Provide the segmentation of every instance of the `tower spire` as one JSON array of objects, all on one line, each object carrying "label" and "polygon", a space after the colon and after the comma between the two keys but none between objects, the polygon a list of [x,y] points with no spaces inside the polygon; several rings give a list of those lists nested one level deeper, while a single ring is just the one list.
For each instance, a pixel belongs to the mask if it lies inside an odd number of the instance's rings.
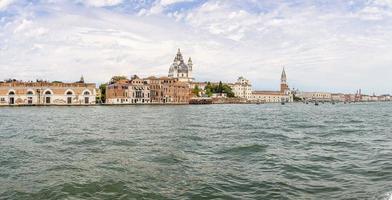
[{"label": "tower spire", "polygon": [[192,70],[193,65],[191,57],[189,57],[188,62],[188,66],[189,70]]},{"label": "tower spire", "polygon": [[180,48],[178,48],[178,52],[177,53],[174,61],[178,61],[183,62],[183,58],[182,54],[180,50]]},{"label": "tower spire", "polygon": [[79,82],[80,83],[84,83],[85,81],[84,80],[84,76],[82,74]]},{"label": "tower spire", "polygon": [[286,93],[289,89],[287,82],[287,78],[285,70],[285,68],[284,66],[282,72],[281,77],[281,81],[280,88],[282,93]]},{"label": "tower spire", "polygon": [[281,83],[286,83],[287,82],[286,71],[285,73],[285,68],[284,66],[282,71],[281,78]]}]

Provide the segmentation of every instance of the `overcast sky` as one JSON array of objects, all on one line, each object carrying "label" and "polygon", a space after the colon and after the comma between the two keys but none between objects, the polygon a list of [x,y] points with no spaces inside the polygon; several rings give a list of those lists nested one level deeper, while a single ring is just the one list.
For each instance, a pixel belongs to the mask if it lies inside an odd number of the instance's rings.
[{"label": "overcast sky", "polygon": [[112,75],[126,75],[137,74],[141,76],[158,75],[167,75],[169,67],[174,58],[177,48],[181,48],[185,58],[191,56],[194,63],[194,75],[197,81],[234,81],[241,75],[251,80],[255,89],[278,89],[281,70],[285,66],[290,86],[307,91],[355,92],[359,88],[368,93],[392,93],[392,0],[217,0],[25,0],[0,0],[0,79],[13,78],[27,80],[41,79],[67,81],[76,81],[83,74],[86,81],[100,83],[108,81]]}]

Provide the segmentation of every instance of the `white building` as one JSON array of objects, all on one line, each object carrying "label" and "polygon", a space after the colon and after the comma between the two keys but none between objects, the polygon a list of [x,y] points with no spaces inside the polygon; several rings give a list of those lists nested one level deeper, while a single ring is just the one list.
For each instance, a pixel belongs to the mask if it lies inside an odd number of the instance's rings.
[{"label": "white building", "polygon": [[272,103],[289,102],[293,102],[293,95],[279,92],[280,91],[253,91],[252,94],[251,100],[255,102]]},{"label": "white building", "polygon": [[277,103],[282,102],[293,102],[293,95],[288,86],[286,73],[284,67],[281,76],[280,91],[253,91],[250,100],[254,102]]},{"label": "white building", "polygon": [[234,92],[235,97],[243,98],[248,100],[252,98],[252,86],[249,80],[248,80],[243,77],[239,77],[237,81],[233,84],[228,85],[232,88],[233,94]]},{"label": "white building", "polygon": [[331,101],[332,99],[332,93],[326,92],[300,92],[296,94],[296,96],[303,99],[303,100],[314,101]]},{"label": "white building", "polygon": [[331,100],[335,102],[343,102],[347,99],[346,98],[345,94],[341,93],[334,93],[332,94],[331,95]]}]

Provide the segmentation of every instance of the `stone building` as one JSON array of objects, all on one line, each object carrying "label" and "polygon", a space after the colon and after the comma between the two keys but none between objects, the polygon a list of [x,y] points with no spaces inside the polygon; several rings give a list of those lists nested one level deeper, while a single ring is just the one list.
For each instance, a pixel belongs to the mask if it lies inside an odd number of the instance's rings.
[{"label": "stone building", "polygon": [[139,77],[135,75],[131,78],[130,83],[130,84],[128,88],[128,95],[130,98],[130,102],[135,104],[142,103],[150,103],[150,87],[147,81],[139,78]]},{"label": "stone building", "polygon": [[156,104],[188,104],[190,99],[190,92],[191,94],[189,83],[183,82],[176,78],[162,77],[158,78],[153,76],[145,79],[149,85],[151,90],[150,95],[151,99],[151,103]]},{"label": "stone building", "polygon": [[243,77],[239,77],[237,81],[233,84],[229,84],[229,85],[232,89],[233,93],[234,93],[235,97],[237,97],[245,99],[251,99],[252,97],[252,86],[249,80],[248,80]]},{"label": "stone building", "polygon": [[288,95],[285,94],[278,91],[253,91],[251,100],[257,102],[273,103],[288,102],[293,102],[293,100],[292,96]]},{"label": "stone building", "polygon": [[175,78],[163,77],[157,78],[152,76],[147,78],[142,79],[134,75],[130,80],[122,80],[108,85],[107,90],[106,104],[189,104],[190,92],[189,84],[184,82],[179,81],[179,79]]},{"label": "stone building", "polygon": [[146,80],[141,79],[135,75],[128,79],[119,80],[115,82],[108,85],[106,91],[106,103],[109,104],[146,104],[150,103],[150,87]]},{"label": "stone building", "polygon": [[86,83],[80,81],[75,83],[68,83],[54,82],[52,83],[44,81],[31,82],[15,81],[8,81],[0,83],[0,105],[88,105],[96,103],[96,85],[93,83]]},{"label": "stone building", "polygon": [[253,91],[250,100],[256,102],[274,103],[283,102],[293,102],[293,96],[290,90],[287,82],[287,78],[286,73],[284,67],[281,76],[280,91]]},{"label": "stone building", "polygon": [[191,82],[195,79],[192,76],[193,65],[192,60],[193,59],[189,58],[187,63],[185,63],[181,52],[179,48],[178,51],[174,59],[174,60],[169,69],[168,77],[171,78],[176,78],[181,82]]},{"label": "stone building", "polygon": [[[332,93],[326,92],[299,92],[296,96],[303,99],[303,100],[308,101],[318,101],[327,102],[332,101]],[[335,95],[334,94],[334,98],[337,98]],[[340,97],[338,98],[343,98],[344,97]]]},{"label": "stone building", "polygon": [[345,94],[341,93],[332,93],[331,96],[331,100],[335,102],[344,102],[345,100]]},{"label": "stone building", "polygon": [[108,84],[108,85],[106,89],[106,104],[129,104],[132,102],[131,101],[128,94],[129,84],[129,80],[125,79],[121,80],[119,80],[115,82]]}]

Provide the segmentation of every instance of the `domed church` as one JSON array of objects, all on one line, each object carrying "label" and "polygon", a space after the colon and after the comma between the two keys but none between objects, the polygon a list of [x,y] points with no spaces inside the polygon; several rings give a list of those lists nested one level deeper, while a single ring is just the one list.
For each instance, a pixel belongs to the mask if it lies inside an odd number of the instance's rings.
[{"label": "domed church", "polygon": [[170,67],[168,77],[173,78],[177,78],[182,82],[191,82],[193,81],[192,72],[192,68],[193,66],[191,58],[189,58],[187,63],[185,63],[182,55],[180,49],[178,49],[177,55],[176,55],[172,64]]}]

